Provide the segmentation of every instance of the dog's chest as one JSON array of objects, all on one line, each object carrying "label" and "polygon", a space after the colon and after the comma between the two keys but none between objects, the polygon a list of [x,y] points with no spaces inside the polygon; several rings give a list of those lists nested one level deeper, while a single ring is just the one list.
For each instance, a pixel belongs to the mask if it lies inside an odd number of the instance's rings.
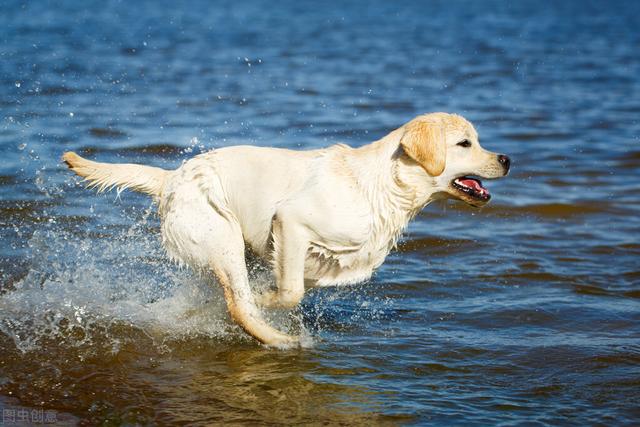
[{"label": "dog's chest", "polygon": [[408,222],[408,215],[398,214],[380,218],[373,218],[368,237],[361,245],[349,249],[341,248],[337,250],[325,246],[312,243],[307,253],[305,265],[305,279],[314,281],[316,286],[328,286],[353,284],[369,279],[373,273],[384,261],[386,257],[395,245],[398,238]]}]

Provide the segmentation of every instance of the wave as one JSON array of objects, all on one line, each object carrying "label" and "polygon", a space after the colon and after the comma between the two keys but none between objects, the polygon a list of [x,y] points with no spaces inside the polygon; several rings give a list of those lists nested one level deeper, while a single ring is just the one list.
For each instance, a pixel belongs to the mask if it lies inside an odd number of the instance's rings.
[{"label": "wave", "polygon": [[92,136],[100,138],[106,138],[110,139],[123,138],[127,136],[126,132],[110,127],[106,128],[96,127],[89,128],[89,132]]},{"label": "wave", "polygon": [[[619,213],[619,209],[611,204],[600,201],[587,204],[581,203],[543,203],[518,206],[491,204],[482,208],[483,214],[488,214],[500,217],[525,216],[532,216],[546,218],[568,218],[589,215]],[[472,208],[461,205],[461,209],[465,209],[471,211],[476,211]]]},{"label": "wave", "polygon": [[189,148],[171,144],[159,143],[155,144],[148,144],[133,146],[118,147],[96,146],[85,146],[81,149],[83,154],[88,155],[103,153],[117,153],[121,155],[130,154],[158,155],[176,155],[184,153],[184,151]]},{"label": "wave", "polygon": [[450,239],[438,237],[424,237],[426,238],[410,239],[401,241],[398,246],[397,251],[401,253],[412,252],[419,252],[426,251],[433,255],[448,255],[455,254],[460,252],[476,250],[486,245],[477,241],[469,239]]}]

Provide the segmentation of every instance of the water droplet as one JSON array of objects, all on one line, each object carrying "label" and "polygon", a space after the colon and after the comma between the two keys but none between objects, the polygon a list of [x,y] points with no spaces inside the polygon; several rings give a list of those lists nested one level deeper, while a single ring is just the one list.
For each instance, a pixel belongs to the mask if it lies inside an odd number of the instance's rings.
[{"label": "water droplet", "polygon": [[15,83],[15,87],[18,88],[22,87],[21,86],[21,82],[17,81]]},{"label": "water droplet", "polygon": [[69,115],[70,117],[74,117],[74,113],[72,112],[70,112]]},{"label": "water droplet", "polygon": [[24,150],[27,146],[27,143],[22,143],[18,145],[18,149],[20,150]]}]

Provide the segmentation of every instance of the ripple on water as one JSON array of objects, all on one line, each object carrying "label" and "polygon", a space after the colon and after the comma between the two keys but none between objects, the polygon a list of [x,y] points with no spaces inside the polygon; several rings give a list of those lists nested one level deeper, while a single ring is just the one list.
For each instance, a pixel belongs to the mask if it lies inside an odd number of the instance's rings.
[{"label": "ripple on water", "polygon": [[104,153],[129,156],[141,155],[167,157],[172,156],[173,159],[178,155],[184,153],[186,147],[182,147],[177,145],[164,143],[149,143],[151,144],[141,146],[111,147],[102,145],[94,146],[88,145],[84,147],[83,146],[82,155],[97,155]]},{"label": "ripple on water", "polygon": [[89,129],[89,134],[93,136],[98,138],[113,139],[118,139],[127,137],[127,133],[118,129],[111,127],[104,128],[102,127],[93,127]]},{"label": "ripple on water", "polygon": [[587,204],[581,203],[541,203],[518,206],[493,204],[482,208],[483,213],[500,217],[521,216],[531,216],[545,218],[559,218],[563,219],[593,215],[599,215],[611,213],[621,213],[621,210],[614,204],[602,201]]}]

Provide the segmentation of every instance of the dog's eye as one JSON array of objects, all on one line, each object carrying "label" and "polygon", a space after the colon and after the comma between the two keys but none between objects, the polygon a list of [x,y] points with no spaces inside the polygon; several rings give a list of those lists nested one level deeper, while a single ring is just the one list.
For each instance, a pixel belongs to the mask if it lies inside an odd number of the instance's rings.
[{"label": "dog's eye", "polygon": [[462,147],[467,148],[471,146],[471,142],[468,140],[465,140],[458,142],[457,145]]}]

